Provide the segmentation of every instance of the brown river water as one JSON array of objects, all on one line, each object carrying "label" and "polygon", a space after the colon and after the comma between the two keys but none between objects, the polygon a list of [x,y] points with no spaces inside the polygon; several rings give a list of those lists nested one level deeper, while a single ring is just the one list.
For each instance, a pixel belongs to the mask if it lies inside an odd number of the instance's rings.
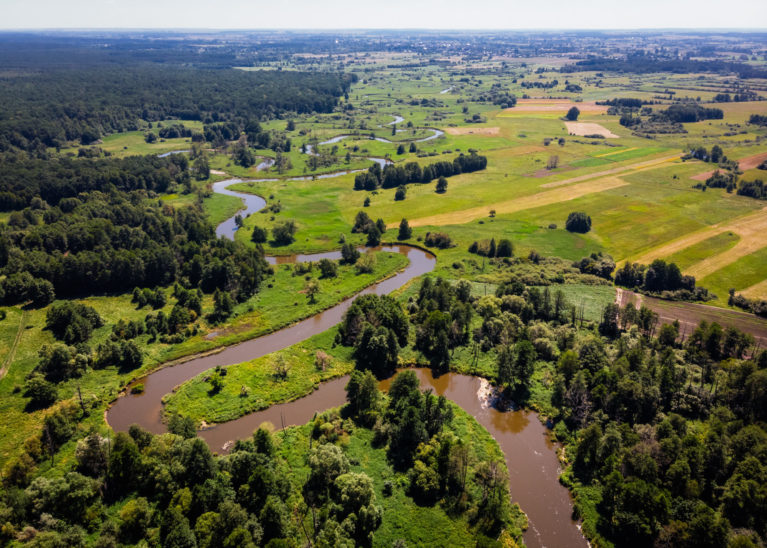
[{"label": "brown river water", "polygon": [[[589,545],[571,517],[572,502],[568,492],[558,481],[559,467],[555,447],[549,440],[546,428],[533,411],[501,411],[489,404],[490,388],[486,380],[471,376],[449,373],[435,378],[429,369],[416,369],[421,385],[453,401],[473,416],[496,439],[504,453],[509,472],[512,501],[517,502],[528,516],[529,528],[523,539],[528,547],[576,547]],[[276,332],[227,347],[216,353],[191,359],[162,368],[134,382],[144,384],[143,394],[131,394],[128,388],[107,411],[107,421],[115,431],[125,431],[134,423],[154,433],[167,431],[162,419],[162,398],[180,384],[211,368],[239,363],[260,357],[295,344],[338,324],[355,296],[325,311]],[[277,427],[305,424],[317,413],[344,404],[347,376],[322,383],[313,393],[294,401],[277,405],[201,431],[200,435],[214,451],[224,453],[233,440],[249,437],[265,421]],[[360,293],[388,294],[413,279],[434,269],[436,259],[430,253],[407,245],[381,246],[378,250],[401,253],[408,257],[409,265],[391,278],[370,286]],[[270,258],[270,262],[279,263],[340,257],[339,251],[314,255]],[[381,382],[381,389],[387,390],[390,380]]]}]

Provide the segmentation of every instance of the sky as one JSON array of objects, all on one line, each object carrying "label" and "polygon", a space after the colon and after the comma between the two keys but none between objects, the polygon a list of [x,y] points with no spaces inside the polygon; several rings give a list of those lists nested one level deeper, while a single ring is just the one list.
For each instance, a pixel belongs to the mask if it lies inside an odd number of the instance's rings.
[{"label": "sky", "polygon": [[65,0],[0,0],[0,29],[162,28],[167,29],[329,29],[365,28],[448,29],[549,29],[736,28],[767,29],[767,0],[564,0],[229,0]]}]

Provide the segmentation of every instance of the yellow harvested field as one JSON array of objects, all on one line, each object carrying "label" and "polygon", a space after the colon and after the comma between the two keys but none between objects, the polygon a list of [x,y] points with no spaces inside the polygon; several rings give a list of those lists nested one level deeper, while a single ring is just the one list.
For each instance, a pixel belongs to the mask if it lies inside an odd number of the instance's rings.
[{"label": "yellow harvested field", "polygon": [[602,105],[596,105],[594,101],[588,102],[575,102],[565,99],[519,99],[514,107],[503,110],[501,114],[512,114],[516,112],[560,112],[565,113],[573,106],[577,107],[581,113],[606,113],[609,107]]},{"label": "yellow harvested field", "polygon": [[633,260],[643,264],[648,264],[659,258],[664,258],[725,231],[731,231],[738,235],[740,239],[735,246],[717,255],[708,258],[695,264],[691,267],[685,270],[685,273],[702,278],[732,263],[741,258],[767,246],[764,235],[767,231],[767,207],[753,213],[736,219],[723,222],[686,235],[654,249]]},{"label": "yellow harvested field", "polygon": [[610,152],[597,155],[593,156],[596,157],[606,157],[617,154],[633,151],[638,149],[638,147],[632,147],[628,148],[622,148],[618,150]]},{"label": "yellow harvested field", "polygon": [[748,298],[753,299],[758,299],[767,300],[767,280],[763,281],[745,289],[745,290],[737,292],[740,294]]},{"label": "yellow harvested field", "polygon": [[452,135],[477,135],[494,136],[500,133],[500,127],[452,127],[444,129],[446,133]]},{"label": "yellow harvested field", "polygon": [[593,135],[599,134],[606,138],[619,138],[620,136],[613,133],[608,129],[601,125],[596,123],[582,122],[573,122],[567,121],[565,124],[570,135],[580,136]]},{"label": "yellow harvested field", "polygon": [[679,154],[675,154],[671,156],[666,156],[633,164],[618,167],[603,171],[579,176],[549,183],[541,185],[541,188],[551,188],[570,184],[587,180],[631,171],[636,172],[657,167],[661,164],[681,158]]},{"label": "yellow harvested field", "polygon": [[[490,210],[495,210],[496,214],[505,214],[544,206],[576,199],[586,195],[605,191],[627,185],[628,183],[616,177],[608,177],[586,182],[563,189],[553,190],[502,202],[451,212],[415,219],[409,221],[410,226],[436,226],[468,223],[476,219],[488,217]],[[400,223],[391,223],[388,228],[397,228]]]}]

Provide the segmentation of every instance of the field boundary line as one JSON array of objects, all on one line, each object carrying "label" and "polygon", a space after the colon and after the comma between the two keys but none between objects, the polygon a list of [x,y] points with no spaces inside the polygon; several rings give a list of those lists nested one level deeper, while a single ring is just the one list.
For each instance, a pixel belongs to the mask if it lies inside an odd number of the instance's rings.
[{"label": "field boundary line", "polygon": [[737,293],[742,295],[748,298],[757,299],[767,299],[767,280],[764,280],[737,292]]},{"label": "field boundary line", "polygon": [[544,184],[539,188],[552,188],[567,185],[573,183],[619,174],[629,171],[639,171],[644,169],[657,167],[658,165],[681,158],[680,154],[676,153],[674,155],[651,159],[632,164],[617,167],[607,170],[579,176],[549,183]]},{"label": "field boundary line", "polygon": [[[481,206],[414,219],[409,221],[410,226],[416,226],[465,224],[479,218],[487,217],[491,208],[498,214],[512,213],[576,199],[591,194],[605,191],[628,185],[629,183],[616,177],[606,177],[593,181],[589,181],[567,188],[567,192],[557,189],[496,203],[491,203]],[[387,228],[397,228],[400,223],[391,223]]]},{"label": "field boundary line", "polygon": [[4,377],[9,369],[24,330],[28,313],[26,310],[22,310],[18,329],[12,345],[0,370],[0,380]]},{"label": "field boundary line", "polygon": [[[702,277],[726,266],[741,257],[757,251],[767,245],[761,238],[767,229],[767,207],[740,217],[708,226],[661,245],[633,258],[627,258],[626,261],[648,264],[657,259],[667,257],[677,252],[681,251],[723,232],[730,231],[736,234],[741,238],[735,246],[721,253],[698,262],[685,270],[686,273]],[[716,261],[715,259],[723,255],[728,262]]]}]

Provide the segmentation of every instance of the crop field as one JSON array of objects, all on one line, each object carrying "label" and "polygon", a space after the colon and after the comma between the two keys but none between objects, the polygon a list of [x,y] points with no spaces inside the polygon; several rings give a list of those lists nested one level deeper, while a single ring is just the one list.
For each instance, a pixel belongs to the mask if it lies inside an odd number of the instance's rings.
[{"label": "crop field", "polygon": [[[239,236],[244,242],[254,224],[268,228],[283,218],[295,218],[299,224],[299,239],[277,253],[332,249],[340,233],[347,231],[367,197],[370,203],[364,210],[372,219],[382,218],[391,232],[384,237],[392,239],[401,218],[407,218],[419,238],[430,230],[443,230],[464,242],[466,233],[517,239],[520,249],[556,250],[574,258],[582,250],[603,250],[619,260],[649,262],[655,258],[675,258],[686,272],[703,279],[763,248],[757,235],[765,228],[760,202],[718,189],[695,190],[692,177],[711,170],[703,162],[678,160],[696,138],[721,145],[729,157],[740,158],[744,169],[754,168],[765,156],[765,132],[745,123],[751,113],[767,112],[766,102],[721,104],[725,119],[684,125],[687,133],[641,137],[624,128],[597,101],[615,97],[653,98],[660,85],[683,95],[710,83],[711,98],[723,83],[714,76],[682,78],[653,75],[632,76],[604,75],[604,88],[596,87],[594,73],[577,73],[570,81],[583,86],[581,100],[547,97],[544,92],[506,108],[469,100],[477,90],[500,84],[515,90],[516,84],[501,74],[463,82],[428,68],[384,71],[367,75],[352,88],[349,100],[359,109],[355,122],[364,133],[387,139],[392,143],[352,136],[334,143],[339,159],[349,152],[350,162],[317,169],[317,174],[347,169],[365,169],[368,157],[388,158],[396,164],[415,161],[423,165],[474,150],[489,157],[486,171],[449,177],[447,193],[436,194],[433,184],[408,184],[406,199],[394,201],[395,188],[369,192],[352,190],[354,175],[305,181],[245,182],[238,189],[270,197],[281,205],[281,214],[250,216]],[[281,177],[304,175],[307,156],[299,151],[308,136],[324,139],[349,133],[349,129],[324,114],[295,120],[294,149],[290,154],[293,167]],[[580,245],[562,250],[560,233],[569,211],[584,211],[593,218],[592,232],[584,236],[574,236]],[[397,153],[397,143],[409,137],[408,143],[424,135],[419,128],[440,128],[446,133],[435,139],[414,143],[416,152]],[[242,172],[221,156],[214,160],[215,166],[240,177],[280,177],[278,173]],[[742,291],[767,277],[767,265],[741,280],[735,288]],[[572,105],[582,112],[575,132],[562,118]],[[609,139],[596,139],[570,133],[602,133]],[[402,99],[415,97],[423,104],[402,104]],[[515,227],[535,227],[520,234]],[[362,243],[364,238],[353,236],[351,241]],[[546,168],[553,156],[557,164]],[[496,232],[503,225],[509,232]]]}]

